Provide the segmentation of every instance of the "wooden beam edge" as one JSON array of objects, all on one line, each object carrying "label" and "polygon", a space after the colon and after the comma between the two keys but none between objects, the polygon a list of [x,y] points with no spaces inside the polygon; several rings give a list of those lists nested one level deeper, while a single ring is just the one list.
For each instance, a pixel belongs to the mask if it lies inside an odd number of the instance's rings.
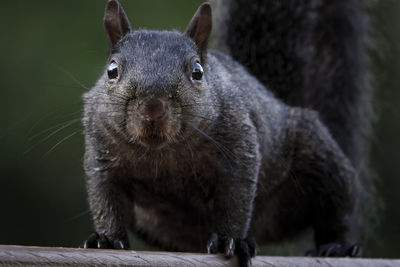
[{"label": "wooden beam edge", "polygon": [[[55,266],[131,266],[191,266],[195,267],[200,266],[238,266],[237,258],[227,260],[221,255],[215,255],[195,253],[160,252],[154,251],[134,251],[130,250],[126,251],[116,250],[92,249],[65,248],[55,247],[42,247],[20,246],[0,245],[0,266],[42,266],[46,265]],[[266,266],[278,267],[289,266],[299,267],[320,266],[328,267],[351,266],[367,267],[396,266],[400,266],[400,259],[382,259],[350,258],[323,258],[301,257],[285,257],[257,256],[252,261],[253,267]]]}]

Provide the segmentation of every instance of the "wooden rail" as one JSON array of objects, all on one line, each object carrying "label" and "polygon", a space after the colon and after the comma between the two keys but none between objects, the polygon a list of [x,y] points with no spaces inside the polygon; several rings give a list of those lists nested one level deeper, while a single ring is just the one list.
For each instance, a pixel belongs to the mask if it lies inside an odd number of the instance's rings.
[{"label": "wooden rail", "polygon": [[[86,249],[42,247],[10,246],[4,246],[0,245],[0,266],[130,266],[134,267],[141,266],[190,266],[194,267],[203,266],[238,266],[237,259],[226,260],[222,255],[215,255],[188,253],[150,252],[129,251]],[[374,259],[327,258],[295,257],[279,257],[257,256],[253,261],[253,267],[263,266],[276,267],[290,266],[291,267],[311,267],[316,266],[338,267],[353,266],[362,267],[400,266],[400,260]]]}]

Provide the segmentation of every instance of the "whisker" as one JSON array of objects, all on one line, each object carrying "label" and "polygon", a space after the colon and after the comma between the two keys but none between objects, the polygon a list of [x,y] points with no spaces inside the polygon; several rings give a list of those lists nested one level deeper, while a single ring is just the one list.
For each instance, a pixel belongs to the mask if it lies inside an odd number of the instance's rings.
[{"label": "whisker", "polygon": [[65,220],[66,223],[73,221],[85,215],[90,213],[90,209],[86,209],[86,210],[79,213]]},{"label": "whisker", "polygon": [[[177,112],[173,114],[179,115],[188,116],[196,118],[199,118],[205,121],[207,121],[211,123],[207,125],[207,129],[213,125],[214,126],[222,126],[229,127],[229,125],[222,120],[220,119],[213,119],[205,117],[200,115],[188,113]],[[224,116],[220,114],[218,115],[223,118],[224,118],[229,121],[229,119]]]},{"label": "whisker", "polygon": [[144,151],[142,155],[137,158],[137,162],[138,162],[143,159],[143,158],[147,153],[149,150],[148,148],[144,147],[143,148]]},{"label": "whisker", "polygon": [[47,156],[49,154],[57,147],[62,143],[73,136],[79,132],[83,131],[80,129],[78,130],[77,130],[67,136],[63,138],[52,147],[45,153],[41,159],[41,160]]},{"label": "whisker", "polygon": [[196,103],[192,103],[179,106],[182,108],[189,107],[204,106],[211,107],[209,106],[213,107],[217,107],[220,108],[224,107],[223,105],[219,104],[212,103],[208,102],[200,103],[194,102]]},{"label": "whisker", "polygon": [[90,105],[112,105],[110,106],[114,105],[119,107],[124,106],[125,106],[125,103],[112,102],[108,102],[92,101],[85,101],[82,103]]},{"label": "whisker", "polygon": [[[47,140],[52,136],[64,129],[72,125],[78,121],[80,121],[80,119],[76,119],[78,120],[73,120],[69,122],[68,123],[63,125],[56,130],[51,133],[45,137],[41,139],[36,143],[23,152],[22,154],[25,155],[27,154],[39,145],[46,141]],[[48,130],[44,131],[47,132]],[[38,136],[37,134],[36,136]],[[31,138],[30,140],[32,140]]]},{"label": "whisker", "polygon": [[191,160],[189,160],[189,163],[191,167],[193,176],[197,180],[199,180],[197,174],[196,170],[195,165],[194,165],[196,161],[195,160],[194,153],[190,143],[186,140],[185,136],[180,132],[179,131],[178,135],[181,136],[184,142],[184,143],[188,149],[191,156]]},{"label": "whisker", "polygon": [[96,114],[109,117],[116,117],[116,118],[120,117],[124,117],[126,116],[123,112],[113,111],[108,111],[102,112],[92,111],[90,112],[86,112],[87,115],[92,115]]},{"label": "whisker", "polygon": [[10,126],[3,130],[1,134],[0,135],[0,139],[4,138],[8,133],[20,125],[24,122],[28,120],[29,116],[30,115],[26,116],[25,117],[18,120],[12,123]]},{"label": "whisker", "polygon": [[41,140],[39,141],[41,142],[46,140],[54,134],[67,127],[79,121],[80,121],[80,117],[79,119],[75,119],[65,122],[60,123],[55,125],[40,132],[30,137],[29,138],[28,140],[30,141],[41,135],[58,127],[61,127],[55,131]]},{"label": "whisker", "polygon": [[65,69],[64,69],[60,67],[59,68],[59,69],[72,79],[72,80],[82,88],[86,90],[90,90],[91,89],[86,86],[81,82],[70,72]]},{"label": "whisker", "polygon": [[[95,93],[99,94],[104,95],[110,98],[116,98],[122,100],[129,100],[129,96],[121,94],[122,93],[113,92],[113,93],[111,96],[109,93],[100,91]],[[89,99],[90,99],[92,98],[86,97],[84,98]],[[93,98],[95,98],[94,96]]]},{"label": "whisker", "polygon": [[188,125],[198,132],[203,136],[214,144],[220,151],[229,164],[233,172],[233,167],[230,163],[230,160],[235,160],[241,163],[240,159],[237,158],[231,151],[221,144],[215,140],[203,131],[198,128],[191,123],[181,118],[182,122],[186,123]]},{"label": "whisker", "polygon": [[201,118],[201,119],[209,121],[213,121],[212,119],[202,116],[189,113],[177,112],[172,114],[179,115],[184,115],[197,118]]}]

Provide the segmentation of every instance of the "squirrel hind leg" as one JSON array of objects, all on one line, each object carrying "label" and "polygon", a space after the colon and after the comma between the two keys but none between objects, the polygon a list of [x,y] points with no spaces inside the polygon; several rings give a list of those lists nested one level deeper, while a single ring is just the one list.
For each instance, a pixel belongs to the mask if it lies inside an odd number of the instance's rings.
[{"label": "squirrel hind leg", "polygon": [[[349,229],[352,225],[351,220],[346,220],[340,206],[333,205],[328,201],[320,201],[326,199],[330,198],[324,195],[330,193],[322,190],[322,197],[315,192],[321,192],[321,190],[314,190],[313,186],[309,184],[310,177],[296,173],[295,177],[282,183],[279,189],[273,195],[263,196],[261,191],[257,201],[255,214],[268,213],[267,216],[255,217],[251,229],[251,233],[256,235],[257,240],[261,244],[307,237],[308,229],[312,228],[314,231],[314,239],[317,249],[308,251],[305,255],[312,256],[318,256],[337,257],[341,256],[358,257],[361,255],[361,248],[356,244],[352,244],[348,243]],[[305,252],[301,247],[296,252],[301,254]],[[267,218],[275,218],[271,221]]]}]

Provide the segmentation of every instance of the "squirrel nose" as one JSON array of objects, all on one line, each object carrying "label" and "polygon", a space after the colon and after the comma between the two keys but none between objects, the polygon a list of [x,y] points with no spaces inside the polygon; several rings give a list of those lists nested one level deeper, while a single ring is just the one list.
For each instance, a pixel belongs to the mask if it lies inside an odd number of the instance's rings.
[{"label": "squirrel nose", "polygon": [[166,114],[165,108],[165,104],[162,100],[156,99],[150,99],[144,103],[140,109],[141,115],[144,120],[149,122],[161,120]]}]

